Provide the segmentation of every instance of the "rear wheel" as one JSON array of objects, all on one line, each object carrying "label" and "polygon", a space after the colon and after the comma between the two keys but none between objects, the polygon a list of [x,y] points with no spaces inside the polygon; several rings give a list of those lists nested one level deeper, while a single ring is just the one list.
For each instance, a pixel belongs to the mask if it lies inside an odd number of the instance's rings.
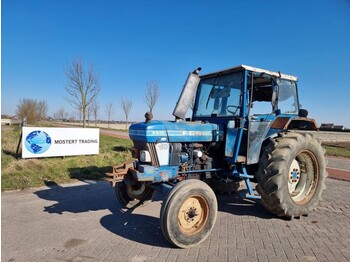
[{"label": "rear wheel", "polygon": [[261,196],[262,204],[270,211],[278,216],[290,218],[308,214],[321,197],[322,192],[325,187],[325,179],[327,175],[325,167],[324,151],[319,143],[309,133],[303,133],[290,132],[281,134],[276,138],[271,140],[269,144],[264,148],[259,163],[259,169],[256,176],[258,182],[257,189]]},{"label": "rear wheel", "polygon": [[151,202],[156,192],[153,188],[150,188],[147,184],[139,182],[133,185],[127,185],[123,180],[122,182],[116,183],[115,188],[116,197],[123,207],[128,208],[136,208],[136,207],[141,205],[143,206]]},{"label": "rear wheel", "polygon": [[208,185],[199,180],[190,179],[179,183],[170,191],[164,200],[161,211],[160,218],[161,228],[164,235],[169,242],[174,245],[181,248],[186,248],[197,245],[204,241],[209,235],[215,223],[217,215],[217,201],[214,193]]}]

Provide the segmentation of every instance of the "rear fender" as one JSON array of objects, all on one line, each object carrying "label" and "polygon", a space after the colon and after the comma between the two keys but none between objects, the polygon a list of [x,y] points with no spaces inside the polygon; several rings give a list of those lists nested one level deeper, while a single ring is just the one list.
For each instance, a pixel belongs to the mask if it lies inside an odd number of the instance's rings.
[{"label": "rear fender", "polygon": [[316,122],[314,119],[303,117],[289,118],[291,117],[279,117],[274,120],[274,121],[271,126],[272,129],[286,130],[287,129],[308,130],[318,130]]}]

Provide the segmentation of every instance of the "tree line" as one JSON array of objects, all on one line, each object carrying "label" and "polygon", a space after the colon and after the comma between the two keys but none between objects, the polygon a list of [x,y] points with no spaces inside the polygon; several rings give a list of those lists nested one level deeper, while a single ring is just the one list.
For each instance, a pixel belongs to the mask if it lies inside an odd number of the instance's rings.
[{"label": "tree line", "polygon": [[[98,96],[101,90],[99,77],[94,68],[93,64],[91,64],[87,67],[81,58],[76,57],[68,64],[64,72],[65,73],[66,81],[64,88],[66,92],[65,98],[76,112],[79,114],[79,119],[82,119],[83,127],[86,127],[87,120],[90,123],[90,117],[93,116],[96,126],[97,124],[100,107],[98,100]],[[47,119],[48,106],[46,100],[38,100],[29,98],[20,99],[16,113],[18,118],[22,119],[26,118],[27,124],[34,124],[38,121],[41,121]],[[152,113],[160,94],[157,80],[147,82],[144,96],[144,100],[148,107],[150,112]],[[120,107],[125,116],[126,130],[132,106],[132,100],[125,97],[120,97]],[[116,113],[114,103],[109,103],[105,105],[105,110],[108,120],[108,128],[112,117]],[[69,118],[69,113],[62,107],[54,113],[53,118],[61,120]],[[71,118],[75,119],[74,114]]]}]

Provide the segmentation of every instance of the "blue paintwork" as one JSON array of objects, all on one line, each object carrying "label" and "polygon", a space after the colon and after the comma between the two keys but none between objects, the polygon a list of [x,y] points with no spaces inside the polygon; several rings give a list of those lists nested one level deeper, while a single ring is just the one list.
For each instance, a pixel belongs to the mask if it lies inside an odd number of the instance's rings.
[{"label": "blue paintwork", "polygon": [[255,121],[272,121],[276,118],[275,114],[271,113],[273,114],[255,114],[251,116],[251,119]]},{"label": "blue paintwork", "polygon": [[129,129],[129,133],[130,139],[134,141],[149,142],[168,142],[168,138],[164,122],[160,121],[153,121],[150,123],[140,123],[131,125]]},{"label": "blue paintwork", "polygon": [[246,187],[248,192],[245,194],[241,194],[242,197],[253,199],[261,199],[261,196],[257,195],[254,194],[254,190],[251,184],[250,179],[254,178],[253,176],[249,175],[248,174],[246,170],[245,166],[242,166],[242,173],[237,170],[236,167],[233,170],[233,176],[241,178],[245,181]]},{"label": "blue paintwork", "polygon": [[187,122],[183,121],[179,122],[163,121],[152,121],[149,123],[140,123],[132,125],[129,130],[129,134],[130,138],[134,141],[139,141],[152,143],[159,142],[202,142],[223,141],[223,130],[220,130],[219,125],[210,123]]},{"label": "blue paintwork", "polygon": [[246,125],[247,106],[248,100],[247,81],[247,74],[248,76],[247,70],[244,70],[244,83],[241,88],[243,89],[241,90],[242,96],[242,107],[240,111],[240,115],[242,123],[241,127],[238,127],[236,142],[234,148],[234,153],[233,157],[232,162],[236,163],[237,161],[238,156],[241,144],[243,133],[244,126]]},{"label": "blue paintwork", "polygon": [[[169,142],[201,142],[220,141],[220,131],[218,125],[209,123],[191,122],[164,122],[168,133],[169,138]],[[221,139],[222,141],[222,134]]]},{"label": "blue paintwork", "polygon": [[298,174],[297,171],[293,170],[292,175],[292,179],[295,180],[298,178]]},{"label": "blue paintwork", "polygon": [[164,182],[175,179],[177,176],[178,166],[162,166],[157,168],[149,165],[138,165],[136,171],[133,171],[133,175],[135,180],[141,182],[151,182],[153,183]]}]

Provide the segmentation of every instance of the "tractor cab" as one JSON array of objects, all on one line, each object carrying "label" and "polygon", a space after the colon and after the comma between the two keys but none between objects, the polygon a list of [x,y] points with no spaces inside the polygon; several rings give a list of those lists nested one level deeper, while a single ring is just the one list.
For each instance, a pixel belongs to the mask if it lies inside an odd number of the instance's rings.
[{"label": "tractor cab", "polygon": [[[225,156],[232,164],[238,161],[239,156],[245,160],[247,164],[254,164],[258,162],[261,146],[264,140],[268,136],[272,136],[281,130],[286,129],[292,125],[300,127],[297,123],[302,122],[309,129],[315,129],[315,125],[312,120],[306,119],[305,110],[300,110],[299,105],[297,87],[297,77],[243,65],[236,67],[200,76],[200,79],[194,100],[195,101],[193,109],[192,121],[197,121],[213,123],[217,124],[224,133],[226,142],[225,149]],[[182,104],[183,94],[177,104]],[[304,114],[304,119],[300,119],[300,112]],[[186,92],[186,85],[184,89]]]},{"label": "tractor cab", "polygon": [[263,120],[272,120],[282,114],[289,117],[298,116],[299,106],[297,91],[297,78],[293,76],[283,74],[242,65],[237,67],[201,76],[195,100],[195,104],[192,117],[194,121],[199,120],[207,121],[212,120],[222,122],[236,118],[249,118]]}]

